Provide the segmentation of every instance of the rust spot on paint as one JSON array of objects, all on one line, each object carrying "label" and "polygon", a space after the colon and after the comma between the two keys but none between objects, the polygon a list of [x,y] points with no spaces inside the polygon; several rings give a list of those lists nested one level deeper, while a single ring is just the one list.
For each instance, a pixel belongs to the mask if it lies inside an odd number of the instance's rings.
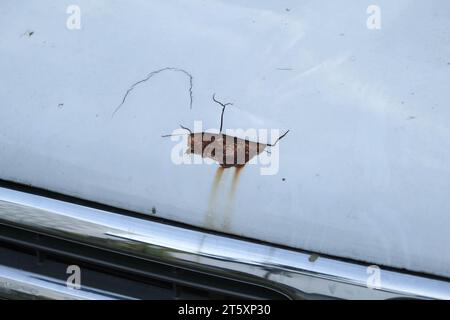
[{"label": "rust spot on paint", "polygon": [[188,148],[186,152],[192,154],[196,154],[215,160],[222,168],[240,167],[244,165],[254,157],[264,151],[268,144],[259,143],[230,136],[223,134],[204,133],[190,133],[188,139]]},{"label": "rust spot on paint", "polygon": [[[220,129],[218,134],[203,132],[195,133],[187,127],[181,126],[181,128],[189,132],[188,135],[188,148],[186,153],[199,155],[205,158],[209,158],[217,162],[222,168],[227,168],[243,166],[256,156],[265,151],[267,147],[273,147],[283,138],[289,133],[289,130],[279,137],[273,144],[256,142],[227,135],[222,133],[224,112],[226,107],[233,104],[229,103],[223,103],[217,100],[213,94],[213,101],[220,105],[222,109],[220,121]],[[164,135],[161,137],[170,137],[173,135]]]},{"label": "rust spot on paint", "polygon": [[[249,161],[264,151],[269,147],[273,147],[288,134],[289,130],[283,134],[272,144],[256,142],[228,135],[222,133],[224,112],[227,106],[232,105],[231,103],[223,103],[217,100],[213,94],[212,100],[220,105],[222,109],[220,120],[220,128],[219,133],[198,132],[194,132],[190,129],[181,125],[180,127],[189,132],[186,134],[188,137],[186,153],[199,155],[204,158],[208,158],[217,162],[220,167],[216,170],[209,198],[205,224],[207,227],[214,228],[218,223],[215,216],[219,208],[220,210],[219,200],[225,201],[224,211],[222,226],[222,230],[229,230],[231,225],[233,210],[240,176],[243,168]],[[224,170],[228,168],[235,168],[229,191],[227,196],[221,197],[224,193],[219,191]],[[161,137],[171,137],[175,135],[164,135]]]}]

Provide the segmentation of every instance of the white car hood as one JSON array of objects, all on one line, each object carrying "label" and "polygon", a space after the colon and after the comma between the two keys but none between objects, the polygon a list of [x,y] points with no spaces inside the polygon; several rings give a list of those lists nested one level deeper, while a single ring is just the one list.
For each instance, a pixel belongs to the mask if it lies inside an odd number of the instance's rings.
[{"label": "white car hood", "polygon": [[[449,106],[450,54],[450,1],[377,1],[381,11],[381,30],[367,29],[367,5],[360,1],[260,1],[250,4],[246,1],[77,1],[81,14],[81,30],[71,30],[66,27],[68,3],[51,1],[3,1],[0,5],[0,178],[209,229],[330,255],[448,277],[450,273],[450,110]],[[169,134],[181,124],[192,128],[195,120],[202,120],[206,128],[218,127],[220,108],[210,99],[214,92],[222,101],[234,103],[224,113],[225,128],[273,128],[291,131],[279,144],[279,172],[275,175],[262,176],[258,165],[246,165],[234,182],[235,168],[226,169],[218,181],[218,165],[176,165],[170,159],[175,142],[160,135]],[[152,72],[164,68],[182,69],[192,77],[192,89],[188,75],[182,72],[162,72],[135,87],[119,110],[113,115],[129,88]]]}]

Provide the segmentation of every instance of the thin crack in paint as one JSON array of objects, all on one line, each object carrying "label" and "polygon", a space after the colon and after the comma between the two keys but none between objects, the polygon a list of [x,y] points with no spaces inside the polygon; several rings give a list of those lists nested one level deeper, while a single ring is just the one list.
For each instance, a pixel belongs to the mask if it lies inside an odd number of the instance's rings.
[{"label": "thin crack in paint", "polygon": [[155,75],[160,73],[164,71],[171,71],[180,72],[184,74],[189,77],[189,82],[190,86],[189,87],[190,105],[190,109],[192,109],[193,101],[193,77],[190,73],[183,69],[171,67],[167,67],[152,72],[147,75],[147,77],[135,83],[128,89],[123,97],[122,101],[119,106],[115,109],[112,115],[113,116],[116,114],[126,101],[126,100],[128,96],[134,89],[138,85],[147,81]]}]

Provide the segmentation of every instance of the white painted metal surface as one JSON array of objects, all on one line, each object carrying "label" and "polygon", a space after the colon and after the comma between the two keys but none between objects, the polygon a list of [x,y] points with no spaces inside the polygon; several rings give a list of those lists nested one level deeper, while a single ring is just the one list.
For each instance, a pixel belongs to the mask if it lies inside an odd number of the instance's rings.
[{"label": "white painted metal surface", "polygon": [[[382,30],[368,30],[366,24],[368,3],[359,1],[261,1],[250,4],[244,1],[98,1],[76,1],[81,10],[81,30],[66,29],[67,1],[1,1],[0,9],[0,178],[27,184],[103,203],[194,225],[303,249],[426,273],[450,276],[449,234],[450,222],[450,118],[448,85],[450,78],[450,3],[446,1],[378,1],[382,14]],[[225,112],[225,128],[274,128],[292,131],[280,144],[280,169],[278,175],[262,176],[257,165],[242,169],[233,200],[231,181],[235,169],[225,170],[218,188],[212,211],[208,209],[217,165],[174,165],[170,159],[174,141],[161,138],[161,134],[169,133],[181,123],[192,128],[194,120],[203,120],[206,128],[218,126],[220,108],[210,100],[214,91],[223,101],[235,103]],[[112,116],[128,88],[151,72],[166,67],[182,68],[193,76],[193,108],[189,108],[189,80],[176,72],[160,73],[134,90],[120,110]]]}]

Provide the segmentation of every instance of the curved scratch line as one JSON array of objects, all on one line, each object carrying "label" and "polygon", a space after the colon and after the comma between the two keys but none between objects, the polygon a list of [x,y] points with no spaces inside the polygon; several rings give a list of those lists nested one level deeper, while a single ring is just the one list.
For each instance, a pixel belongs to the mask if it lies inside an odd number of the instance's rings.
[{"label": "curved scratch line", "polygon": [[126,92],[120,104],[114,111],[112,115],[113,116],[116,114],[126,101],[127,98],[131,91],[137,86],[142,83],[147,81],[155,75],[161,72],[166,71],[172,71],[181,72],[188,76],[189,77],[189,81],[190,87],[189,86],[190,104],[190,109],[192,109],[193,101],[193,76],[188,72],[186,70],[172,67],[167,67],[152,72],[147,75],[147,77],[133,84]]}]

